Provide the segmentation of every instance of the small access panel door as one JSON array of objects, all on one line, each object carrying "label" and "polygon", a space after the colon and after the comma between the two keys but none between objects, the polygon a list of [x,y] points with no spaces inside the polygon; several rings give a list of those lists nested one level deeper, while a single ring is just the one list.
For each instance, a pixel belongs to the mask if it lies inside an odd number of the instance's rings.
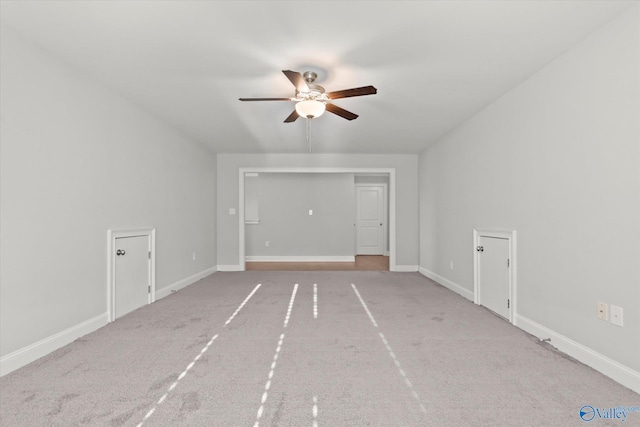
[{"label": "small access panel door", "polygon": [[510,300],[510,280],[509,239],[503,238],[483,236],[479,236],[476,250],[478,253],[479,285],[479,303],[505,319],[510,320],[511,301]]},{"label": "small access panel door", "polygon": [[150,303],[150,236],[146,235],[141,236],[121,237],[115,239],[115,275],[114,298],[115,318],[118,318],[142,306]]}]

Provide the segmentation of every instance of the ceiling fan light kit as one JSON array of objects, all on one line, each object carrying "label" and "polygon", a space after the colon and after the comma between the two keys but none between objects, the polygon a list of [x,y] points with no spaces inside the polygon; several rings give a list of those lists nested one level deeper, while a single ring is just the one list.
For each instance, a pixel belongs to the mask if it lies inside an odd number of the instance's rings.
[{"label": "ceiling fan light kit", "polygon": [[290,98],[239,98],[240,101],[291,101],[296,102],[295,109],[284,121],[286,123],[294,122],[299,117],[304,117],[308,119],[316,118],[322,115],[325,110],[337,115],[348,120],[353,120],[359,116],[331,103],[332,100],[349,97],[368,95],[377,93],[377,89],[372,86],[368,86],[325,93],[325,89],[321,86],[313,83],[317,77],[316,73],[312,71],[307,71],[302,74],[298,72],[289,70],[282,71],[295,87],[295,96]]},{"label": "ceiling fan light kit", "polygon": [[310,99],[297,102],[295,106],[295,109],[298,115],[310,119],[316,118],[320,116],[325,112],[326,108],[325,104],[323,102],[313,99]]}]

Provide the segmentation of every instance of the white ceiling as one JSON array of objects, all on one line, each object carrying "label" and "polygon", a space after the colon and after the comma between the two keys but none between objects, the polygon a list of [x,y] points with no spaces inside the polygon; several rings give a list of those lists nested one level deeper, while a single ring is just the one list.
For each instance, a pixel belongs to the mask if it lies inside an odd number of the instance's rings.
[{"label": "white ceiling", "polygon": [[338,100],[334,103],[361,116],[352,122],[329,113],[310,122],[311,140],[314,152],[351,153],[415,153],[419,152],[630,6],[631,1],[325,1],[75,1],[1,1],[1,21],[6,25],[75,68],[85,72],[217,152],[307,152],[305,118],[290,124],[282,123],[294,108],[291,102],[239,102],[238,97],[293,97],[294,88],[280,70],[317,71],[318,81],[328,91],[370,85],[376,86],[379,94]]}]

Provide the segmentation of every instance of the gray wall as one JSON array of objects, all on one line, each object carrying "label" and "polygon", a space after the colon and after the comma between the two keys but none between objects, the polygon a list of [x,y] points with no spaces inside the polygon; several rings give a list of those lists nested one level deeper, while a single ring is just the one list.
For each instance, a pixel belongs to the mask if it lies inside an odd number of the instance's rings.
[{"label": "gray wall", "polygon": [[[107,309],[106,273],[107,228],[155,225],[157,229],[157,290],[216,265],[215,229],[216,167],[215,156],[184,136],[80,73],[76,72],[3,28],[0,40],[1,147],[0,172],[0,254],[2,267],[0,271],[0,355],[5,355],[105,313]],[[197,252],[197,261],[192,261],[192,252]]]},{"label": "gray wall", "polygon": [[[257,181],[257,200],[260,224],[245,226],[246,247],[246,256],[328,256],[341,257],[354,255],[354,227],[355,191],[353,174],[322,174],[262,173],[256,178],[246,178]],[[265,248],[265,241],[269,241],[270,246]],[[309,209],[313,209],[313,215],[309,215]]]},{"label": "gray wall", "polygon": [[[469,290],[473,291],[473,264],[472,231],[473,227],[514,229],[518,231],[517,302],[520,315],[640,372],[640,52],[638,10],[637,6],[589,37],[428,149],[420,157],[420,266]],[[625,326],[621,328],[596,318],[597,300],[624,307]],[[449,260],[454,260],[455,270],[449,270]]]},{"label": "gray wall", "polygon": [[418,155],[412,155],[312,154],[218,154],[218,190],[217,241],[219,266],[239,266],[239,220],[238,215],[229,215],[229,208],[238,209],[238,191],[239,167],[304,167],[349,168],[396,168],[396,204],[397,226],[396,264],[417,267],[419,242],[418,223]]}]

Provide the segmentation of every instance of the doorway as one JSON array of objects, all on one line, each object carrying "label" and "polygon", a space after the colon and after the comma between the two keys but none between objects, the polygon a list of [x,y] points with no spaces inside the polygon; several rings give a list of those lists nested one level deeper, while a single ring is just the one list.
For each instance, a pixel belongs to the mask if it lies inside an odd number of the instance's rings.
[{"label": "doorway", "polygon": [[108,230],[108,307],[109,321],[113,321],[140,307],[155,301],[155,229],[151,228],[142,229]]},{"label": "doorway", "polygon": [[[388,262],[390,271],[396,271],[396,215],[395,168],[374,168],[342,167],[240,167],[238,171],[239,174],[238,179],[239,194],[238,201],[239,231],[238,240],[238,265],[233,267],[235,269],[227,271],[246,271],[245,240],[245,181],[247,173],[250,176],[257,173],[322,173],[335,174],[352,173],[358,175],[384,175],[388,177],[388,252],[389,258]],[[234,208],[229,208],[229,215],[235,215],[236,213]]]},{"label": "doorway", "polygon": [[355,239],[356,244],[355,255],[384,255],[387,250],[387,213],[388,209],[387,200],[387,188],[386,184],[356,184],[356,217],[355,230],[356,234]]},{"label": "doorway", "polygon": [[474,268],[475,272],[474,283],[474,302],[485,307],[494,313],[512,323],[515,315],[515,231],[474,230]]}]

